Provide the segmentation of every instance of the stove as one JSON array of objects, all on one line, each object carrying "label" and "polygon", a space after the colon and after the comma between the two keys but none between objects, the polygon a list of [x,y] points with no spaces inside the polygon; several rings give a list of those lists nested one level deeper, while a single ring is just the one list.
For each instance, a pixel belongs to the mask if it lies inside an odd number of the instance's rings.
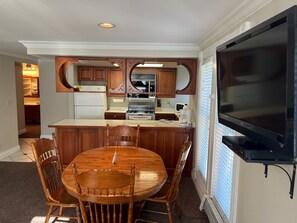
[{"label": "stove", "polygon": [[128,110],[126,114],[126,119],[131,120],[154,120],[155,118],[155,98],[129,98],[128,106]]}]

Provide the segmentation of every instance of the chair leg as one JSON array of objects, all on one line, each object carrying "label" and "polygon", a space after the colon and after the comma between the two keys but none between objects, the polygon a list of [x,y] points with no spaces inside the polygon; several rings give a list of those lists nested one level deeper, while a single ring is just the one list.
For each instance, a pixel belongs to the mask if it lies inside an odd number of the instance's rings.
[{"label": "chair leg", "polygon": [[50,206],[45,220],[45,223],[48,223],[50,218],[50,214],[51,216],[53,206],[51,204]]},{"label": "chair leg", "polygon": [[78,223],[82,223],[81,218],[80,208],[78,207],[76,207],[76,214],[78,219],[77,220]]},{"label": "chair leg", "polygon": [[166,203],[166,206],[168,215],[168,219],[169,223],[172,223],[172,217],[170,205],[169,203]]},{"label": "chair leg", "polygon": [[59,208],[59,215],[62,216],[63,211],[63,207],[61,205]]}]

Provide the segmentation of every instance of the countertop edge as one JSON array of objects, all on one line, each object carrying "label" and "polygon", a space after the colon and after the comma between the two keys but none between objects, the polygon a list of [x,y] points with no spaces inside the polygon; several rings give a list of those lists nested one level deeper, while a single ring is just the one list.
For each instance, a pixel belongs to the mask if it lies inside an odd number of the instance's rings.
[{"label": "countertop edge", "polygon": [[90,127],[104,127],[108,124],[111,126],[121,125],[125,125],[136,126],[139,124],[141,128],[191,128],[195,129],[195,124],[190,125],[192,126],[186,125],[180,125],[178,121],[172,121],[164,120],[166,121],[154,120],[107,120],[101,119],[103,120],[93,119],[64,119],[48,125],[48,127],[52,128],[56,128],[77,127],[85,128]]}]

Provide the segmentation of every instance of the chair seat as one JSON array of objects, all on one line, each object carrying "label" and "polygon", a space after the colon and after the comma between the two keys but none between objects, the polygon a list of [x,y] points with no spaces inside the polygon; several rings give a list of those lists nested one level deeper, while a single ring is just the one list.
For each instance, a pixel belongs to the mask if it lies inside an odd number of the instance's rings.
[{"label": "chair seat", "polygon": [[78,199],[77,199],[68,193],[66,189],[64,189],[66,188],[62,186],[58,188],[52,195],[53,199],[54,199],[60,203],[76,206],[79,204]]}]

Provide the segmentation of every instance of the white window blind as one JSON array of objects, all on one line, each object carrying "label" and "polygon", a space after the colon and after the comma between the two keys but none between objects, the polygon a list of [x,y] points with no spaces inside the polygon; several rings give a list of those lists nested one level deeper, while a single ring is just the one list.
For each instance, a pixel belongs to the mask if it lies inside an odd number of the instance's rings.
[{"label": "white window blind", "polygon": [[219,212],[226,222],[230,222],[231,212],[231,204],[233,173],[233,162],[234,154],[226,145],[222,143],[222,135],[234,135],[235,133],[234,131],[225,126],[220,124],[216,120],[215,126],[214,141],[213,162],[212,183],[211,190],[211,194],[215,203],[218,207]]},{"label": "white window blind", "polygon": [[198,150],[197,157],[198,169],[206,182],[207,177],[208,155],[209,137],[210,119],[211,91],[213,72],[213,59],[211,58],[205,62],[202,66],[201,75],[201,79],[199,89],[199,96],[198,121],[199,125],[198,140]]}]

